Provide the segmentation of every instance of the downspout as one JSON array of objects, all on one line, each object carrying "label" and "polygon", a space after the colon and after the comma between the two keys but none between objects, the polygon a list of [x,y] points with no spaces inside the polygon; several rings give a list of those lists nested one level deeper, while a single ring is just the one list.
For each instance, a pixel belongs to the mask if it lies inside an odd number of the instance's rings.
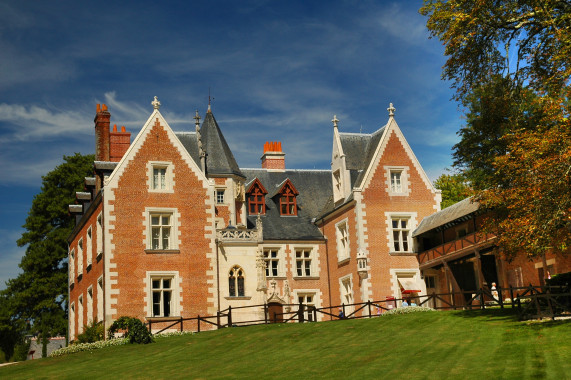
[{"label": "downspout", "polygon": [[216,263],[217,269],[216,267],[217,283],[217,311],[220,312],[220,292],[219,273],[219,242],[218,238],[215,239],[216,251]]},{"label": "downspout", "polygon": [[[326,256],[327,272],[327,278],[329,305],[331,308],[332,302],[331,291],[330,274],[329,260],[328,247],[328,239],[325,237],[324,232],[324,227],[322,223],[322,235],[324,235],[325,241]],[[330,316],[330,320],[334,320],[332,316]]]}]

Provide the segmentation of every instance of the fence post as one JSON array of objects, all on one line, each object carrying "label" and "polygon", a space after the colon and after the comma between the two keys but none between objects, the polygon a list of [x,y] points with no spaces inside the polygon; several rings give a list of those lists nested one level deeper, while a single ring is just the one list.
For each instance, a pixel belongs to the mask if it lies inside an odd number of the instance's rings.
[{"label": "fence post", "polygon": [[201,319],[199,314],[197,317],[197,332],[200,332],[200,321]]},{"label": "fence post", "polygon": [[228,308],[228,314],[227,319],[228,327],[232,327],[232,309],[230,305]]},{"label": "fence post", "polygon": [[267,324],[268,324],[268,307],[267,303],[264,303],[264,323]]},{"label": "fence post", "polygon": [[299,323],[303,323],[304,321],[304,305],[300,302],[298,310],[298,321]]},{"label": "fence post", "polygon": [[313,308],[314,322],[317,322],[317,310],[315,306]]},{"label": "fence post", "polygon": [[149,332],[152,336],[152,321],[149,320]]},{"label": "fence post", "polygon": [[369,299],[367,302],[368,308],[369,318],[371,318],[371,302]]},{"label": "fence post", "polygon": [[220,329],[221,328],[220,323],[220,311],[217,311],[217,329]]},{"label": "fence post", "polygon": [[183,332],[183,319],[181,315],[180,320],[180,331]]},{"label": "fence post", "polygon": [[343,318],[344,318],[348,317],[346,315],[345,306],[343,302],[342,304]]},{"label": "fence post", "polygon": [[513,310],[514,306],[514,297],[513,288],[511,284],[509,288],[510,289],[510,293],[511,307]]}]

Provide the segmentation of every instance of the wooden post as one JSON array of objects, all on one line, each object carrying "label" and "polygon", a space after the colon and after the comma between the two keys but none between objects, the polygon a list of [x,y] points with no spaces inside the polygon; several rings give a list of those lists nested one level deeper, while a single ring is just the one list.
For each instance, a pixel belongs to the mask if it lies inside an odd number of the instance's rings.
[{"label": "wooden post", "polygon": [[304,321],[304,307],[303,303],[300,302],[298,310],[298,321],[299,323],[303,323]]},{"label": "wooden post", "polygon": [[315,306],[313,307],[314,321],[315,322],[317,322],[317,310]]},{"label": "wooden post", "polygon": [[220,311],[217,311],[217,329],[220,329],[221,328],[220,323]]},{"label": "wooden post", "polygon": [[369,318],[371,318],[371,302],[369,299],[367,302],[368,308]]},{"label": "wooden post", "polygon": [[268,307],[267,303],[264,303],[264,323],[267,324],[268,324]]},{"label": "wooden post", "polygon": [[183,319],[181,315],[180,320],[180,331],[183,332]]},{"label": "wooden post", "polygon": [[232,310],[230,305],[228,309],[228,314],[227,319],[228,327],[232,327]]},{"label": "wooden post", "polygon": [[510,284],[510,293],[511,307],[513,310],[514,306],[514,297],[513,288]]},{"label": "wooden post", "polygon": [[345,308],[344,302],[342,305],[343,314],[343,318],[347,318]]},{"label": "wooden post", "polygon": [[200,321],[201,319],[199,314],[197,317],[197,332],[200,332]]},{"label": "wooden post", "polygon": [[504,308],[502,292],[502,289],[500,285],[499,284],[497,288],[498,296],[498,301],[500,305],[501,309],[503,309]]},{"label": "wooden post", "polygon": [[152,336],[152,322],[153,321],[149,320],[149,332]]}]

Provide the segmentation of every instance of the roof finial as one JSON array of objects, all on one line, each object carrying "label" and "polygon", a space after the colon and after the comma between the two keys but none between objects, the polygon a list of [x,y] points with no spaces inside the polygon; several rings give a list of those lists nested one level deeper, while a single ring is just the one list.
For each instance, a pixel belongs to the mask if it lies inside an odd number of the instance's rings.
[{"label": "roof finial", "polygon": [[193,118],[194,118],[195,122],[196,130],[199,131],[200,129],[199,124],[200,126],[200,118],[198,110],[196,110],[195,115]]},{"label": "roof finial", "polygon": [[333,124],[334,128],[338,128],[338,124],[337,124],[339,121],[336,116],[335,114],[334,117],[331,121],[333,122]]},{"label": "roof finial", "polygon": [[209,98],[208,105],[208,112],[211,112],[211,101],[214,100],[214,97],[211,97],[210,92],[210,86],[209,89],[209,93],[208,100]]},{"label": "roof finial", "polygon": [[394,111],[395,113],[396,109],[393,105],[393,103],[390,103],[390,105],[388,109],[387,107],[387,111],[389,111],[389,116],[392,117],[394,116]]},{"label": "roof finial", "polygon": [[159,109],[161,105],[160,101],[158,101],[158,97],[156,96],[154,96],[154,100],[150,103],[152,104],[154,109],[157,110]]}]

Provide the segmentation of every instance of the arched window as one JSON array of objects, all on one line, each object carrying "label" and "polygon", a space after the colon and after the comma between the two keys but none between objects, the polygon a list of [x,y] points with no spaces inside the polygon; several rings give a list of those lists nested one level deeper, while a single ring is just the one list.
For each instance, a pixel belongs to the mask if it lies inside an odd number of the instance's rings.
[{"label": "arched window", "polygon": [[229,297],[245,297],[245,285],[244,272],[242,268],[238,266],[234,266],[229,272],[229,278],[228,276],[229,286]]}]

